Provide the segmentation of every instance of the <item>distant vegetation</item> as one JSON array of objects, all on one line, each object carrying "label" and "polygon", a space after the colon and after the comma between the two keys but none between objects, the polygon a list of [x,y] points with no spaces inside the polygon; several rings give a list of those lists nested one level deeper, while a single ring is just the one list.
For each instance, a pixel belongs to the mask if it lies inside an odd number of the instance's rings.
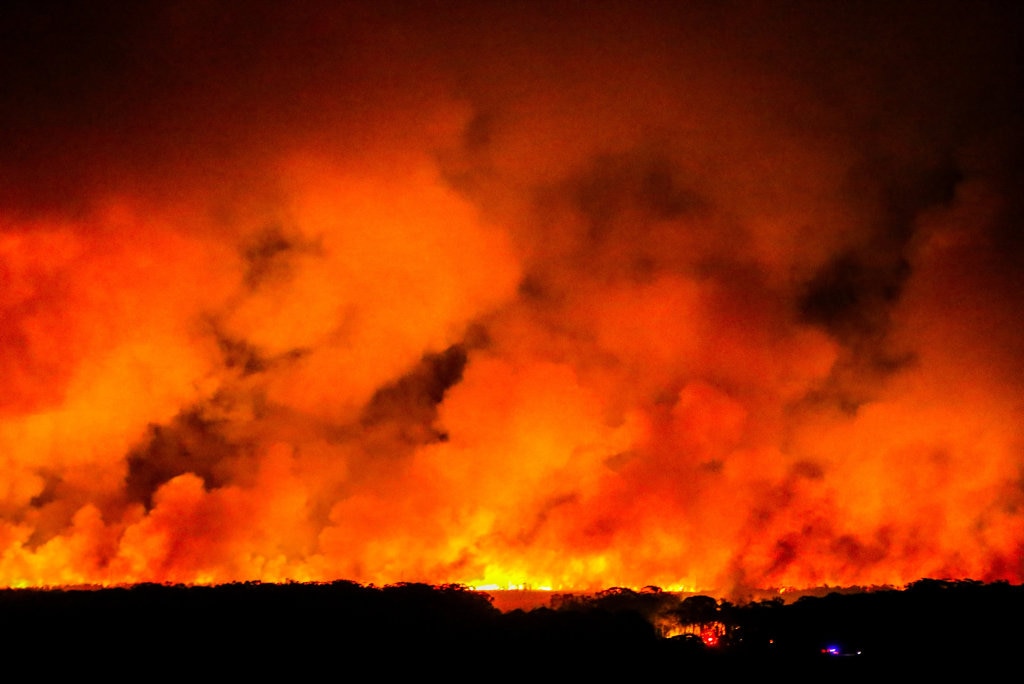
[{"label": "distant vegetation", "polygon": [[65,663],[106,668],[138,659],[166,668],[221,667],[258,674],[268,668],[345,668],[372,660],[373,667],[456,667],[464,663],[490,662],[504,667],[627,666],[671,671],[680,667],[745,663],[786,666],[891,662],[895,659],[988,658],[1016,652],[1023,643],[1024,588],[1007,584],[925,579],[901,589],[807,596],[787,604],[779,599],[734,604],[707,596],[683,597],[651,587],[638,591],[617,587],[589,596],[553,595],[550,607],[503,612],[494,607],[489,596],[458,585],[401,584],[375,588],[350,582],[275,584],[244,583],[207,587],[140,585],[128,588],[0,591],[0,645],[6,653],[44,661],[58,653]]}]

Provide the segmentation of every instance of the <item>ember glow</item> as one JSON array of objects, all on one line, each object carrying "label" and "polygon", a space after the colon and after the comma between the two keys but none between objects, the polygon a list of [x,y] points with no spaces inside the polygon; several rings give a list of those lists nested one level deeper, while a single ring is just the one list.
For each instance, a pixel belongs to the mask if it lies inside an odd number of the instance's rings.
[{"label": "ember glow", "polygon": [[298,2],[11,5],[0,21],[0,586],[349,580],[379,584],[407,581],[558,590],[648,586],[733,596],[760,589],[906,584],[924,577],[1024,581],[1024,288],[1021,11],[1017,2],[669,3]]}]

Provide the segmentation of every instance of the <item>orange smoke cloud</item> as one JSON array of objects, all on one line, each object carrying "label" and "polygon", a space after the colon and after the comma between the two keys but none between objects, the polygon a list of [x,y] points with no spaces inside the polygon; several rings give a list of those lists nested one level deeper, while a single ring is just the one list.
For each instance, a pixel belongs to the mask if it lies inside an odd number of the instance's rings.
[{"label": "orange smoke cloud", "polygon": [[627,10],[612,3],[510,7],[448,2],[417,6],[255,3],[247,10],[169,3],[116,15],[102,7],[55,16],[24,7],[5,18],[7,88],[0,110],[0,584],[9,586],[350,579],[585,589],[652,585],[737,595],[764,588],[908,583],[926,576],[1021,581],[1023,569],[1021,272],[1019,9],[952,2],[925,11],[911,2],[872,7],[653,4]]}]

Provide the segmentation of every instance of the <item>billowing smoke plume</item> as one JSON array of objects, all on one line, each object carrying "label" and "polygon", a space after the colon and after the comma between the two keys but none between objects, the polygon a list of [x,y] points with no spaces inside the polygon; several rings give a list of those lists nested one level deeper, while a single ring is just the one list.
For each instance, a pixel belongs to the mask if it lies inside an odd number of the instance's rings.
[{"label": "billowing smoke plume", "polygon": [[1015,3],[320,3],[290,3],[12,4],[0,22],[0,584],[25,585],[308,580],[411,581],[585,589],[649,585],[723,593],[774,587],[901,584],[925,577],[1024,580],[1024,328],[1021,13]]}]

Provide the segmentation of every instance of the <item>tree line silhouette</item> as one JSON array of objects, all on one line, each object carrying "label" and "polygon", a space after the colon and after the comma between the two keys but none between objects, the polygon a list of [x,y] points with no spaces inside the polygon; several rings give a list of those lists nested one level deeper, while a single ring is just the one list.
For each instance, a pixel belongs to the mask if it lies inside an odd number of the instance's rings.
[{"label": "tree line silhouette", "polygon": [[735,603],[703,595],[683,596],[650,586],[638,591],[617,587],[590,595],[553,594],[549,606],[503,612],[495,608],[489,595],[458,585],[397,584],[380,587],[351,582],[262,584],[238,583],[210,587],[148,584],[102,589],[0,589],[0,651],[38,661],[108,669],[130,662],[159,663],[162,668],[202,668],[258,673],[277,668],[314,671],[370,665],[382,671],[479,666],[541,668],[646,668],[649,674],[678,672],[704,666],[862,668],[897,661],[991,663],[1018,651],[1023,644],[1024,589],[1007,583],[923,579],[904,588],[831,593],[784,602],[781,598]]}]

